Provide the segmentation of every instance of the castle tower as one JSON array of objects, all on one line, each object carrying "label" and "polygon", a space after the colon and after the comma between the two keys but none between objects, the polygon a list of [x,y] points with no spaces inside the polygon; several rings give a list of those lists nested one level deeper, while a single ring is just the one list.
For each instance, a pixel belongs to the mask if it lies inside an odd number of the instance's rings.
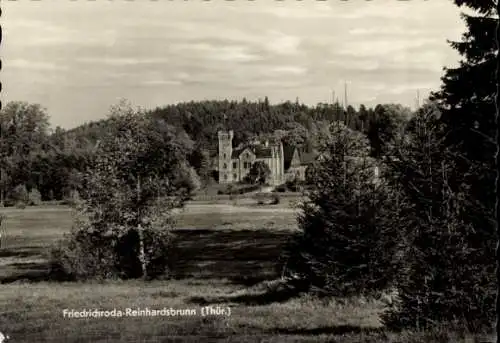
[{"label": "castle tower", "polygon": [[279,163],[280,177],[279,184],[283,184],[285,181],[284,161],[284,150],[282,141],[280,139],[279,144]]},{"label": "castle tower", "polygon": [[234,134],[232,130],[228,131],[218,131],[218,156],[219,178],[219,183],[232,183],[232,165],[231,161],[232,153],[232,142]]},{"label": "castle tower", "polygon": [[272,155],[271,166],[272,178],[271,183],[274,185],[278,185],[282,183],[283,177],[282,162],[283,164],[283,153],[282,149],[283,149],[281,142],[273,144],[272,149]]}]

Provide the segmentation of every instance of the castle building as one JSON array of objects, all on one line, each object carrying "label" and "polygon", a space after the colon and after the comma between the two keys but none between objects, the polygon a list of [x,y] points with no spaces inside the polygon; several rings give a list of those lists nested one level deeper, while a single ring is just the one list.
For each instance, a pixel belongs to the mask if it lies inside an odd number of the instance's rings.
[{"label": "castle building", "polygon": [[305,180],[305,171],[307,167],[314,159],[312,155],[300,151],[299,147],[287,146],[285,148],[280,140],[250,141],[233,149],[233,142],[234,134],[231,129],[230,131],[218,131],[218,161],[217,166],[219,177],[219,183],[223,184],[227,184],[235,182],[241,182],[248,174],[252,165],[256,162],[261,161],[267,164],[271,172],[268,183],[274,186],[279,185],[296,178],[300,180]]}]

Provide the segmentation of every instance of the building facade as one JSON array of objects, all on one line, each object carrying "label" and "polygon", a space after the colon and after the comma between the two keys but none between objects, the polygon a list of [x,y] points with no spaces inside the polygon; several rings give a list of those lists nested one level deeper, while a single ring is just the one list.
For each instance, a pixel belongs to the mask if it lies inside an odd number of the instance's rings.
[{"label": "building facade", "polygon": [[[273,186],[281,185],[289,181],[304,181],[306,177],[306,172],[308,167],[317,160],[321,160],[325,156],[313,152],[309,152],[299,146],[284,146],[280,140],[266,140],[262,141],[254,140],[233,148],[233,141],[234,135],[233,131],[218,131],[218,155],[215,163],[218,174],[218,182],[221,184],[229,184],[243,181],[250,171],[251,167],[255,162],[262,161],[268,166],[271,172],[268,183]],[[379,168],[373,160],[374,170],[374,182],[379,182],[380,174]]]},{"label": "building facade", "polygon": [[296,178],[303,180],[305,179],[305,170],[308,164],[301,157],[306,155],[300,153],[300,148],[290,146],[284,147],[283,143],[279,140],[268,139],[263,141],[251,141],[234,148],[232,143],[234,136],[233,131],[218,131],[218,158],[217,164],[219,183],[226,184],[243,181],[250,171],[252,165],[259,161],[264,162],[269,168],[271,172],[268,183],[274,186],[279,185]]}]

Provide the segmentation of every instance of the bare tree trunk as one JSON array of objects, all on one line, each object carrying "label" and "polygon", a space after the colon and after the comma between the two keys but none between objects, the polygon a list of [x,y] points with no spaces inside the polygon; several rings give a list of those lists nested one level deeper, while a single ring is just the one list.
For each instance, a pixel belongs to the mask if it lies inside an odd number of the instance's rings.
[{"label": "bare tree trunk", "polygon": [[147,267],[145,250],[144,241],[144,232],[142,227],[139,223],[138,227],[139,243],[139,258],[141,265],[142,273],[142,277],[145,278],[147,277]]},{"label": "bare tree trunk", "polygon": [[[147,266],[145,250],[144,241],[144,233],[142,225],[140,223],[141,218],[141,214],[139,212],[138,215],[138,221],[137,230],[139,237],[139,260],[141,264],[142,274],[142,278],[146,278],[147,276]],[[137,199],[138,203],[140,201],[141,189],[140,176],[138,176],[137,181]]]}]

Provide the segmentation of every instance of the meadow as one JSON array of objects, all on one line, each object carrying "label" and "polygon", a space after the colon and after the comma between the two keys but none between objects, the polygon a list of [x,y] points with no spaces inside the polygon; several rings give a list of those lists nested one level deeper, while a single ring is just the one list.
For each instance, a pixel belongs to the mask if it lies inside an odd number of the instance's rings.
[{"label": "meadow", "polygon": [[[277,205],[260,206],[250,199],[239,199],[230,201],[194,201],[176,214],[177,222],[172,279],[145,282],[140,280],[74,283],[47,281],[47,254],[51,245],[70,229],[73,221],[71,209],[63,206],[43,206],[20,209],[2,208],[0,212],[7,216],[6,223],[8,238],[5,247],[0,250],[0,332],[10,335],[13,342],[351,342],[476,342],[451,331],[389,333],[381,327],[379,316],[385,305],[379,300],[362,298],[319,300],[306,295],[292,298],[279,287],[279,273],[276,267],[281,251],[288,238],[297,228],[294,207],[298,199],[288,199]],[[183,316],[131,316],[99,318],[68,318],[63,315],[64,310],[102,309],[109,310],[126,308],[157,309],[166,308],[195,310],[197,315]],[[201,316],[202,308],[207,306],[219,307],[231,312],[222,315]]]}]

